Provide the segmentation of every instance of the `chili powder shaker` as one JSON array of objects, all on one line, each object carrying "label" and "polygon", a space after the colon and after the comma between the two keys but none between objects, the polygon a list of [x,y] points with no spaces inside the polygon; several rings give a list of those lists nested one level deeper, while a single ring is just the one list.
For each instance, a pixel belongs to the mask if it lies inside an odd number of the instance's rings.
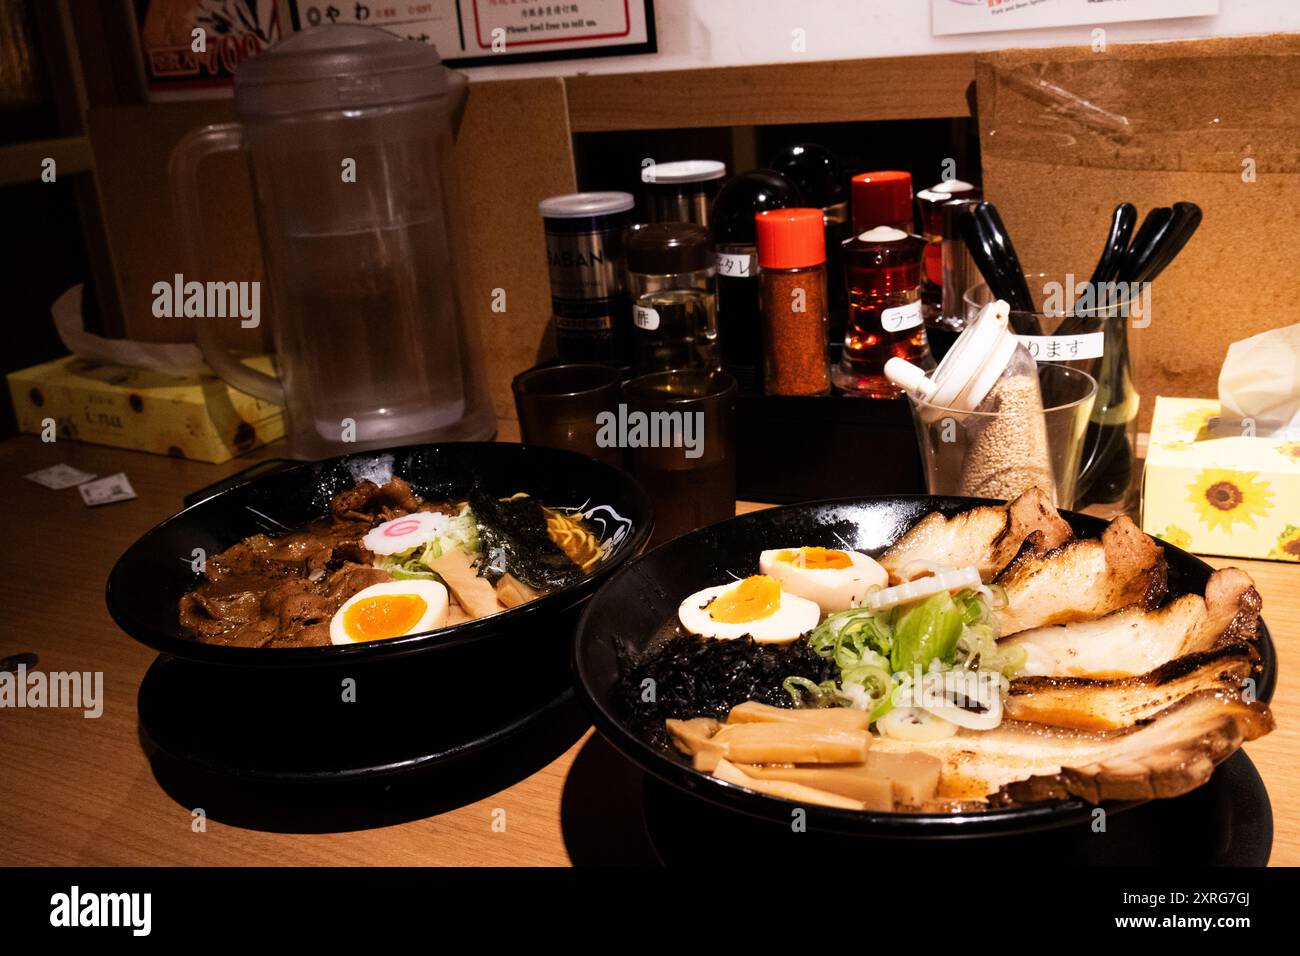
[{"label": "chili powder shaker", "polygon": [[760,212],[755,216],[764,340],[764,382],[767,395],[822,395],[831,391],[827,355],[828,312],[826,288],[826,258],[824,220],[821,209],[798,208]]},{"label": "chili powder shaker", "polygon": [[782,149],[768,161],[767,167],[786,176],[797,188],[802,196],[804,205],[822,208],[826,240],[829,308],[830,314],[830,341],[842,342],[846,304],[844,285],[839,279],[843,272],[841,246],[855,233],[850,219],[849,177],[839,156],[826,147],[813,143],[798,143]]}]

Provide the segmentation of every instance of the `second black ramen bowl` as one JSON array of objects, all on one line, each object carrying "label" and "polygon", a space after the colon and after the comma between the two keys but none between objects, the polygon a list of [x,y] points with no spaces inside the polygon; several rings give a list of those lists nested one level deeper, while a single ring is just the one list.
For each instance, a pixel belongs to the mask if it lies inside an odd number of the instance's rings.
[{"label": "second black ramen bowl", "polygon": [[[236,485],[197,502],[149,531],[122,555],[109,576],[106,599],[114,621],[131,637],[170,656],[207,664],[242,667],[312,667],[392,660],[471,649],[482,659],[510,668],[512,649],[565,656],[576,611],[618,567],[641,551],[653,530],[653,509],[647,493],[625,472],[585,456],[548,448],[491,442],[430,444],[364,452],[316,462],[301,463]],[[181,628],[177,602],[202,580],[191,564],[196,548],[211,556],[254,534],[281,534],[327,515],[331,497],[365,478],[381,484],[396,475],[429,501],[463,497],[475,481],[489,493],[502,497],[524,492],[553,507],[581,511],[609,548],[608,556],[582,580],[507,611],[422,634],[352,645],[302,648],[250,648],[201,643]],[[490,672],[477,677],[490,682]]]}]

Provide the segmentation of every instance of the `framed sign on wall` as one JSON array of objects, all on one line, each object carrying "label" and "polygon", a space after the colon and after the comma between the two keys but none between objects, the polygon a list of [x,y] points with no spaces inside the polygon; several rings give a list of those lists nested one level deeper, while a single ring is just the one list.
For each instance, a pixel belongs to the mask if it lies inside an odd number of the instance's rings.
[{"label": "framed sign on wall", "polygon": [[228,97],[237,66],[278,40],[303,30],[333,24],[378,27],[401,37],[434,45],[447,65],[465,67],[649,53],[657,51],[653,0],[122,0],[130,12],[143,86],[150,99]]},{"label": "framed sign on wall", "polygon": [[406,38],[433,44],[446,64],[462,67],[656,52],[653,0],[289,0],[289,30],[299,30],[334,22],[377,26]]}]

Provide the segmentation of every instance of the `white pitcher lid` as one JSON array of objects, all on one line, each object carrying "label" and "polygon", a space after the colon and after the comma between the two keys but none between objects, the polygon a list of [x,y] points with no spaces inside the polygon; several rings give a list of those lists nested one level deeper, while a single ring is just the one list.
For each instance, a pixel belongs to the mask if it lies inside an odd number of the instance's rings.
[{"label": "white pitcher lid", "polygon": [[433,46],[401,38],[380,28],[352,25],[322,25],[284,38],[239,66],[234,79],[236,112],[243,117],[281,115],[313,110],[358,109],[446,96],[448,88],[447,72]]}]

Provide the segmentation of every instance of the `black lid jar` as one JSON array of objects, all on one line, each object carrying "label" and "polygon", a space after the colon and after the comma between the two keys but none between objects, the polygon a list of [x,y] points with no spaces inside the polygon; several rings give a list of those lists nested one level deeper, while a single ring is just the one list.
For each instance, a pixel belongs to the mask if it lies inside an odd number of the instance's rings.
[{"label": "black lid jar", "polygon": [[642,179],[647,189],[647,208],[650,221],[655,223],[688,222],[708,226],[711,206],[726,173],[725,163],[713,160],[686,160],[666,163],[650,163],[642,168]]}]

